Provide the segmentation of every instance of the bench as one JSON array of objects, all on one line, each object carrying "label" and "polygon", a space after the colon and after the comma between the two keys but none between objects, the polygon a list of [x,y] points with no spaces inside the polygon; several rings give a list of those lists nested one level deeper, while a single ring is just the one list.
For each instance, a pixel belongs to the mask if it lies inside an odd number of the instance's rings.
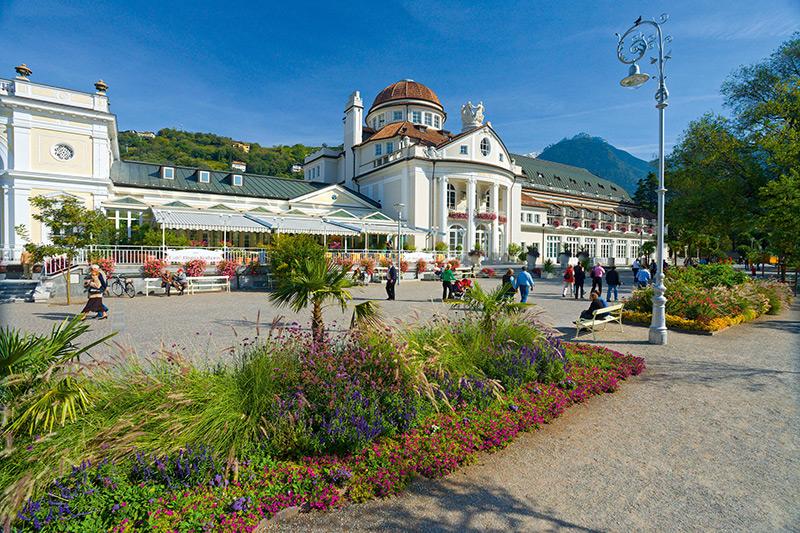
[{"label": "bench", "polygon": [[[595,327],[611,322],[617,322],[620,327],[620,331],[623,331],[622,320],[622,313],[624,304],[616,304],[595,310],[591,319],[579,319],[574,322],[576,329],[573,339],[577,338],[582,330],[591,331],[593,342],[595,339]],[[603,318],[598,318],[598,315],[608,314]]]},{"label": "bench", "polygon": [[150,291],[156,289],[161,288],[161,283],[162,281],[160,277],[154,278],[144,278],[144,295],[149,296]]},{"label": "bench", "polygon": [[187,277],[188,285],[188,293],[193,294],[197,292],[217,290],[224,290],[230,293],[230,279],[226,276],[199,276],[197,277]]}]

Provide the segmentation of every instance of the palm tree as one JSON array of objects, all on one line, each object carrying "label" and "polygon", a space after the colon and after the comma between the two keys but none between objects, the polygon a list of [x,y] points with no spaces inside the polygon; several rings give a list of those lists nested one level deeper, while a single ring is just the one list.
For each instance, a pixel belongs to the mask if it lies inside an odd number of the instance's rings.
[{"label": "palm tree", "polygon": [[352,298],[347,288],[353,284],[348,274],[347,270],[322,257],[311,257],[294,263],[291,273],[279,279],[276,289],[269,298],[280,306],[288,306],[297,313],[312,304],[312,318],[311,327],[313,339],[318,342],[323,340],[324,332],[324,326],[322,310],[323,304],[328,300],[332,300],[340,306],[342,311],[346,310],[348,301]]},{"label": "palm tree", "polygon": [[509,298],[509,290],[510,286],[508,284],[500,285],[490,292],[486,292],[478,283],[476,283],[466,291],[464,298],[466,305],[472,310],[481,313],[481,321],[484,326],[488,328],[493,328],[498,318],[502,315],[510,315],[521,311],[526,305],[514,301],[513,298]]}]

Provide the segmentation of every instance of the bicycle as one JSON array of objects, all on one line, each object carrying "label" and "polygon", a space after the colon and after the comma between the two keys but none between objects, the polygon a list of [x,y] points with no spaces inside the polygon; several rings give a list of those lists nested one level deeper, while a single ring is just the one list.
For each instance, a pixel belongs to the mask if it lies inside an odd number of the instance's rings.
[{"label": "bicycle", "polygon": [[124,294],[127,294],[129,298],[133,298],[136,294],[136,291],[134,287],[133,281],[125,277],[115,276],[109,285],[111,291],[116,297],[120,297]]}]

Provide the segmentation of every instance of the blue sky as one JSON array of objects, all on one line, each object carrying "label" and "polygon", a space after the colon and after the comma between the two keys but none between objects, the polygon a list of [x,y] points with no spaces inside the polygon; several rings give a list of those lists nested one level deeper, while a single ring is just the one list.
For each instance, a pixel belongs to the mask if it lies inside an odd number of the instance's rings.
[{"label": "blue sky", "polygon": [[691,120],[708,111],[724,112],[718,86],[735,67],[764,58],[800,26],[800,1],[774,1],[566,2],[536,1],[514,2],[299,2],[88,2],[20,1],[0,0],[0,33],[3,37],[0,77],[13,77],[13,66],[25,61],[33,70],[33,81],[86,90],[100,77],[110,85],[109,95],[120,129],[155,130],[165,127],[212,132],[265,145],[340,143],[342,109],[351,90],[360,89],[368,104],[382,88],[404,77],[420,81],[436,91],[449,114],[448,129],[460,130],[459,106],[468,100],[485,102],[486,116],[513,152],[530,152],[582,131],[602,137],[637,156],[650,159],[656,151],[657,129],[653,82],[638,90],[623,90],[617,83],[627,70],[616,60],[614,31],[625,31],[637,16],[654,17],[666,10],[671,16],[664,29],[673,36],[673,60],[668,63],[671,104],[667,111],[668,149]]}]

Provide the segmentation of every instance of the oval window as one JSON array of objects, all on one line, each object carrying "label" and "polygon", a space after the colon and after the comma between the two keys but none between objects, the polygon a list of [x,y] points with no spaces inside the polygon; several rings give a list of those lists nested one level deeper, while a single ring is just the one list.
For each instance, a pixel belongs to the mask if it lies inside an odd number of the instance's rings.
[{"label": "oval window", "polygon": [[491,147],[490,142],[488,138],[483,138],[481,141],[480,145],[480,149],[483,156],[488,156],[491,150]]}]

